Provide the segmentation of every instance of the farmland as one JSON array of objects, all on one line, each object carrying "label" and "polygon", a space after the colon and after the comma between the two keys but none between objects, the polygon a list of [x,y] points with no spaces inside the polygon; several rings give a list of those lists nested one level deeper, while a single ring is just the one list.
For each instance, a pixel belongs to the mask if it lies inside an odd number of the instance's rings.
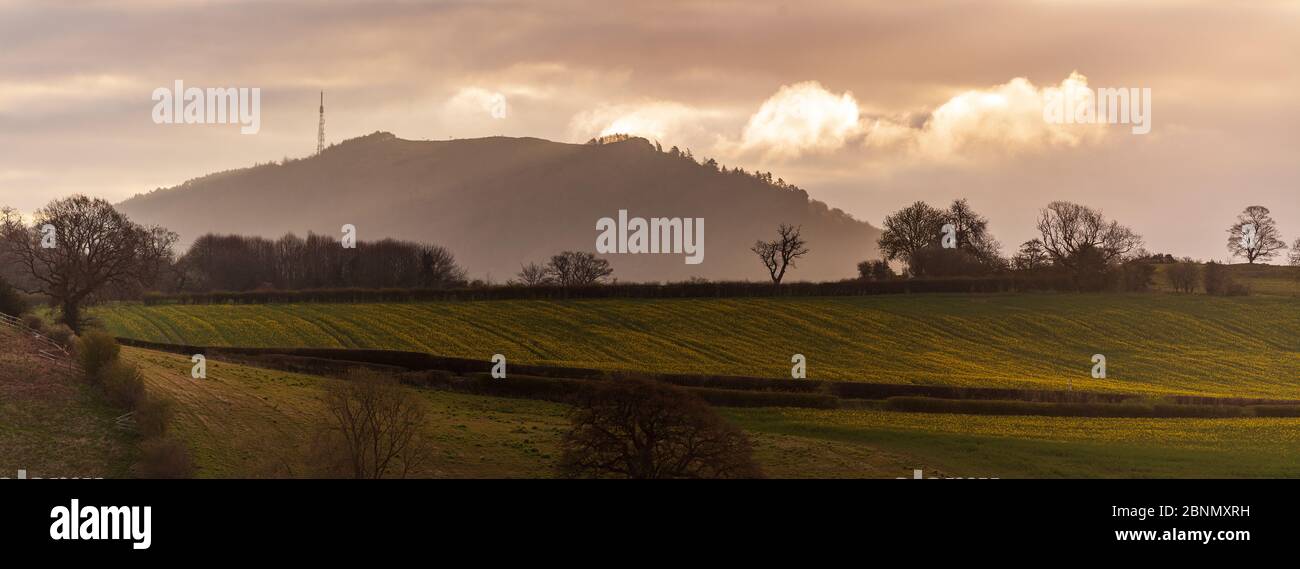
[{"label": "farmland", "polygon": [[[114,304],[98,307],[92,314],[115,335],[153,341],[224,346],[377,348],[416,351],[486,360],[498,352],[514,362],[625,370],[788,377],[791,355],[805,354],[810,378],[852,381],[1059,389],[1067,388],[1155,395],[1172,394],[1300,398],[1300,300],[1284,295],[1229,298],[1167,294],[1024,294],[946,295],[933,294],[822,298],[435,302],[379,304],[166,305]],[[1091,378],[1092,354],[1106,355],[1107,378]]]},{"label": "farmland", "polygon": [[[764,409],[720,409],[726,418],[747,431],[755,444],[755,456],[769,477],[900,477],[922,468],[926,476],[999,477],[1073,477],[1300,476],[1300,458],[1290,451],[1300,442],[1300,419],[1114,419],[940,415],[864,410]],[[150,390],[177,402],[173,431],[190,445],[202,477],[300,476],[310,471],[302,452],[323,420],[322,385],[330,379],[210,361],[208,379],[191,379],[189,358],[127,347],[123,354],[143,369]],[[481,396],[420,389],[430,414],[426,433],[434,440],[434,458],[417,477],[553,477],[568,408],[562,404]]]},{"label": "farmland", "polygon": [[19,470],[26,470],[29,477],[78,477],[109,478],[129,476],[136,452],[132,435],[114,427],[114,418],[121,413],[109,406],[95,390],[72,371],[35,356],[38,347],[22,333],[0,325],[0,478],[14,478]]}]

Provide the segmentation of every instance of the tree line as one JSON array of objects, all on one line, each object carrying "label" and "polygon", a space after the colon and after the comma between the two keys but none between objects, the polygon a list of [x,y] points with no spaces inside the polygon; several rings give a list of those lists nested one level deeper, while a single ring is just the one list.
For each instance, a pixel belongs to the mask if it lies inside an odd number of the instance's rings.
[{"label": "tree line", "polygon": [[[391,239],[359,242],[344,248],[336,238],[310,233],[304,238],[289,234],[276,239],[234,235],[203,235],[179,258],[172,251],[178,236],[162,227],[135,224],[102,199],[77,196],[52,201],[28,220],[9,207],[0,209],[0,304],[19,303],[13,288],[42,296],[58,309],[60,321],[79,332],[84,306],[103,300],[143,298],[146,291],[188,295],[341,290],[378,292],[385,298],[400,290],[491,289],[490,283],[470,282],[450,250],[439,245]],[[985,219],[963,198],[941,209],[919,201],[887,216],[878,242],[881,258],[858,262],[859,281],[914,281],[916,286],[858,287],[814,287],[804,293],[815,294],[823,290],[859,294],[933,290],[1145,290],[1151,285],[1156,264],[1171,263],[1166,275],[1175,290],[1191,292],[1199,281],[1210,294],[1240,294],[1244,291],[1220,265],[1147,253],[1140,235],[1094,208],[1058,200],[1041,209],[1036,228],[1040,236],[1023,243],[1012,257],[1004,259]],[[537,289],[547,298],[576,291],[586,294],[608,282],[614,273],[608,261],[585,251],[563,251],[543,263],[529,263],[502,289]],[[1267,207],[1249,206],[1228,229],[1228,252],[1251,263],[1272,260],[1287,247]],[[752,249],[778,292],[785,277],[813,250],[796,225],[780,224],[772,241],[757,240]],[[693,278],[673,294],[688,295],[754,294],[745,283],[715,283]],[[1289,255],[1292,265],[1300,265],[1299,239]],[[934,281],[965,278],[951,286]],[[971,283],[972,278],[994,279],[983,283]],[[5,312],[22,312],[2,305]]]}]

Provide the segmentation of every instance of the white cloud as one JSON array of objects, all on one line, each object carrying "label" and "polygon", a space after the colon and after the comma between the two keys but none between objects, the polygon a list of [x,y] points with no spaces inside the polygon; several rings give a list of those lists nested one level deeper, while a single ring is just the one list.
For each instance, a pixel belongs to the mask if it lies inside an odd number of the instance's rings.
[{"label": "white cloud", "polygon": [[757,150],[770,157],[793,158],[805,153],[832,150],[843,146],[861,132],[860,111],[857,102],[849,91],[837,96],[815,81],[809,81],[781,87],[776,94],[769,98],[749,120],[742,133],[740,151]]},{"label": "white cloud", "polygon": [[503,119],[509,116],[509,103],[504,93],[477,87],[467,87],[461,89],[446,103],[444,111],[452,115],[467,115],[499,119]]},{"label": "white cloud", "polygon": [[578,113],[570,122],[571,139],[580,140],[612,134],[628,134],[662,142],[666,144],[683,144],[689,140],[698,140],[707,134],[701,122],[720,118],[724,114],[716,110],[701,109],[670,101],[652,101],[638,104],[607,105]]},{"label": "white cloud", "polygon": [[1076,92],[1087,89],[1087,78],[1076,71],[1058,85],[1038,88],[1025,78],[1015,78],[1003,84],[986,89],[967,90],[954,96],[934,109],[920,126],[908,126],[908,120],[880,118],[868,126],[867,145],[876,149],[903,148],[919,159],[940,161],[959,160],[997,154],[1015,154],[1057,147],[1072,147],[1097,141],[1105,134],[1104,127],[1096,125],[1052,124],[1044,119],[1043,110],[1047,100],[1055,93],[1066,91]]}]

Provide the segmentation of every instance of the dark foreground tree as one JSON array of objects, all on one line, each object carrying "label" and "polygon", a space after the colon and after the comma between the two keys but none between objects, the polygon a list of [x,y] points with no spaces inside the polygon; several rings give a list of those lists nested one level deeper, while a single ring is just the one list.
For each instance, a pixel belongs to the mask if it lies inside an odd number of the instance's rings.
[{"label": "dark foreground tree", "polygon": [[0,215],[0,255],[7,256],[19,265],[27,282],[19,285],[25,292],[48,295],[61,310],[60,320],[75,331],[81,331],[81,309],[89,297],[107,287],[141,288],[152,285],[161,268],[169,264],[177,235],[159,227],[144,227],[130,221],[105,200],[78,195],[50,202],[46,207],[37,211],[31,224],[27,226],[15,210],[5,208]]},{"label": "dark foreground tree", "polygon": [[757,241],[751,249],[760,259],[769,273],[774,285],[779,285],[785,274],[789,268],[794,268],[796,260],[810,252],[801,236],[801,228],[782,223],[778,228],[778,238],[772,241]]},{"label": "dark foreground tree", "polygon": [[375,479],[387,477],[404,477],[428,458],[430,453],[427,442],[422,435],[426,414],[422,399],[393,379],[377,372],[359,369],[349,373],[347,379],[327,386],[325,401],[330,420],[320,460],[329,463],[320,465],[328,471],[362,479]]},{"label": "dark foreground tree", "polygon": [[563,286],[583,286],[601,283],[613,273],[608,260],[599,258],[589,252],[566,251],[552,257],[546,268],[546,274],[557,284]]},{"label": "dark foreground tree", "polygon": [[1239,214],[1235,223],[1229,227],[1227,247],[1232,255],[1246,258],[1248,263],[1253,264],[1256,260],[1268,261],[1286,247],[1275,221],[1266,207],[1255,205],[1246,208]]},{"label": "dark foreground tree", "polygon": [[570,477],[597,478],[609,477],[643,479],[686,478],[744,478],[761,477],[761,471],[753,461],[751,443],[742,431],[724,421],[700,398],[675,386],[647,380],[628,379],[606,382],[581,396],[572,417],[573,428],[564,438],[560,468],[563,475]]}]

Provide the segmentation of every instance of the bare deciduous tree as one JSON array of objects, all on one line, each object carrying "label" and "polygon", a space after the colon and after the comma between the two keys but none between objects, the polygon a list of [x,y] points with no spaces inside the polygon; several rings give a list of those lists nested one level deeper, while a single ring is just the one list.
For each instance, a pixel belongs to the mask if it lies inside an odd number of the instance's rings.
[{"label": "bare deciduous tree", "polygon": [[1043,248],[1057,264],[1077,271],[1080,267],[1080,253],[1087,252],[1089,257],[1096,255],[1103,264],[1114,263],[1143,244],[1142,238],[1127,227],[1105,219],[1101,212],[1079,204],[1055,200],[1042,210],[1038,224]]},{"label": "bare deciduous tree", "polygon": [[945,216],[944,212],[922,201],[917,201],[911,205],[890,215],[886,216],[878,243],[878,247],[886,260],[901,259],[911,265],[914,255],[920,250],[937,242],[940,238]]},{"label": "bare deciduous tree", "polygon": [[566,251],[552,257],[546,268],[546,273],[558,284],[562,286],[580,286],[596,284],[602,282],[614,272],[607,260],[599,258],[589,252]]},{"label": "bare deciduous tree", "polygon": [[521,266],[521,270],[518,274],[519,282],[525,286],[541,286],[555,283],[553,279],[548,272],[545,266],[535,263],[530,263]]},{"label": "bare deciduous tree", "polygon": [[1282,239],[1275,220],[1271,217],[1269,208],[1254,205],[1248,207],[1237,217],[1237,221],[1229,227],[1227,247],[1232,255],[1246,258],[1251,265],[1257,260],[1266,261],[1277,255],[1286,245]]},{"label": "bare deciduous tree", "polygon": [[1032,270],[1041,268],[1047,266],[1050,261],[1050,257],[1044,248],[1041,239],[1032,239],[1022,244],[1018,252],[1012,259],[1012,266],[1018,270]]},{"label": "bare deciduous tree", "polygon": [[55,200],[36,212],[31,225],[25,224],[17,211],[6,208],[0,212],[0,249],[22,267],[26,283],[19,286],[28,292],[49,295],[61,309],[60,320],[76,331],[80,331],[81,309],[89,297],[107,287],[139,288],[151,284],[161,268],[169,263],[176,234],[159,227],[146,228],[130,221],[105,200],[78,195],[68,198]]},{"label": "bare deciduous tree", "polygon": [[423,401],[416,394],[401,386],[396,380],[373,371],[358,369],[349,373],[348,378],[328,386],[325,401],[331,421],[327,429],[333,440],[329,441],[332,457],[340,462],[337,467],[356,479],[376,479],[388,476],[404,477],[424,462],[430,454],[427,442],[422,435],[426,416]]},{"label": "bare deciduous tree", "polygon": [[702,400],[678,387],[646,380],[629,379],[607,382],[581,396],[572,417],[573,428],[564,439],[560,469],[565,476],[594,478],[613,477],[645,479],[684,478],[742,478],[761,477],[761,472],[752,459],[752,450],[747,436],[737,428],[725,422]]},{"label": "bare deciduous tree", "polygon": [[760,259],[766,267],[775,287],[780,284],[787,270],[794,267],[797,259],[802,257],[810,252],[801,236],[801,228],[782,223],[778,228],[778,239],[771,241],[757,241],[751,249]]}]

